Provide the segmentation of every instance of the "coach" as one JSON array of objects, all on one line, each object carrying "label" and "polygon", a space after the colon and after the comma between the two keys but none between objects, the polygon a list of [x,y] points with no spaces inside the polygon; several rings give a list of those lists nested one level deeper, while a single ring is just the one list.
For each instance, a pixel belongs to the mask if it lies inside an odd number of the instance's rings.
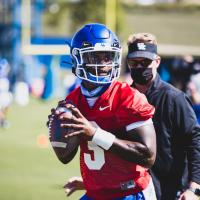
[{"label": "coach", "polygon": [[177,199],[182,200],[198,200],[200,196],[200,128],[198,125],[197,120],[189,99],[183,92],[175,88],[171,85],[161,80],[157,72],[157,69],[160,63],[160,58],[157,54],[157,42],[154,35],[147,33],[138,33],[129,37],[128,44],[128,52],[127,61],[133,81],[132,87],[136,88],[141,92],[145,94],[150,104],[154,105],[156,111],[153,119],[157,137],[157,156],[156,161],[151,170],[151,172],[156,190],[158,200],[173,200]]}]

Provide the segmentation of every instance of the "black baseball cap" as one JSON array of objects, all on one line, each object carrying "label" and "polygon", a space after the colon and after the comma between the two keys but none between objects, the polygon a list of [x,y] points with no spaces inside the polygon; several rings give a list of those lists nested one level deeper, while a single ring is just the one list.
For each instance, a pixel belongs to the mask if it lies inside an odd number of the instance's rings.
[{"label": "black baseball cap", "polygon": [[139,42],[133,42],[135,43],[131,43],[128,47],[128,54],[127,58],[147,58],[151,60],[155,60],[155,59],[157,55],[157,45],[151,43]]}]

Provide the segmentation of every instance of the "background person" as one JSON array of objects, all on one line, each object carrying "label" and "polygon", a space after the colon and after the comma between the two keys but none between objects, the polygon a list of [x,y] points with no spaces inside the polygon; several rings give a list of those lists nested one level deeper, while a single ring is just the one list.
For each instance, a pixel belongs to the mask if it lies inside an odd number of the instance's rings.
[{"label": "background person", "polygon": [[8,128],[10,124],[9,123],[7,119],[7,114],[13,99],[12,94],[9,90],[10,86],[10,81],[9,83],[8,75],[10,68],[8,61],[4,58],[0,58],[0,127],[4,128]]},{"label": "background person", "polygon": [[193,108],[196,114],[199,124],[200,124],[200,62],[196,62],[193,66],[192,74],[191,74],[189,82],[187,86],[187,92],[189,96],[190,97],[193,104]]},{"label": "background person", "polygon": [[177,88],[183,91],[184,92],[186,92],[187,86],[190,76],[192,72],[192,70],[194,63],[194,59],[192,55],[185,55],[181,57],[175,57],[172,62],[170,83]]},{"label": "background person", "polygon": [[156,131],[157,139],[157,157],[154,165],[150,170],[156,190],[158,200],[174,200],[180,195],[179,200],[198,200],[200,195],[200,137],[200,127],[198,126],[196,117],[189,99],[183,92],[175,88],[171,85],[161,80],[157,72],[160,62],[160,58],[157,54],[157,44],[156,37],[149,33],[139,33],[130,36],[128,40],[128,51],[127,62],[130,69],[131,76],[133,80],[132,87],[137,89],[141,92],[145,94],[150,104],[155,105],[155,113],[153,120]]},{"label": "background person", "polygon": [[[66,101],[60,102],[59,105],[65,106],[73,112],[72,124],[66,124],[65,120],[69,118],[63,113],[52,111],[52,115],[57,114],[63,120],[62,127],[74,128],[74,133],[66,135],[69,137],[73,135],[80,135],[80,165],[82,178],[86,193],[81,199],[93,199],[97,200],[120,199],[125,199],[156,200],[155,193],[151,179],[147,169],[153,165],[155,159],[156,145],[155,131],[151,119],[155,110],[147,101],[144,95],[133,89],[127,84],[115,80],[119,75],[121,60],[121,47],[118,39],[112,31],[102,24],[87,24],[74,35],[71,45],[71,52],[74,63],[74,74],[81,79],[81,85],[70,93],[66,98]],[[68,158],[63,158],[62,154],[59,159],[66,163],[68,162]],[[67,103],[69,100],[73,105]]]}]

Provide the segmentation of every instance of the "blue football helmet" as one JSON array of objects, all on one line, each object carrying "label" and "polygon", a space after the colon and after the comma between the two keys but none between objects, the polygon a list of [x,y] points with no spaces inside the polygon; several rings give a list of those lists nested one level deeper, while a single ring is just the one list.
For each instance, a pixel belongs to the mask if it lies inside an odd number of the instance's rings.
[{"label": "blue football helmet", "polygon": [[121,48],[120,43],[118,39],[114,33],[103,24],[93,23],[95,24],[88,24],[81,28],[74,36],[71,43],[71,54],[73,62],[73,70],[76,76],[83,80],[85,80],[96,84],[97,85],[102,85],[110,83],[114,80],[119,77],[120,73],[121,57]]}]

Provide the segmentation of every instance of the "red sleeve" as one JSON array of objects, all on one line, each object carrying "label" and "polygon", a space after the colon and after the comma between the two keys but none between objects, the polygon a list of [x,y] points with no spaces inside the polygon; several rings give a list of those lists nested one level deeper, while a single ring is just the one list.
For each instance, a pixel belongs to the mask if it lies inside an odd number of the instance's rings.
[{"label": "red sleeve", "polygon": [[148,102],[144,94],[141,93],[137,90],[130,87],[124,87],[121,91],[117,91],[120,96],[120,98],[118,98],[118,105],[119,105],[116,112],[119,123],[122,123],[123,125],[127,125],[131,124],[135,122],[144,121],[149,119],[152,118],[155,111],[154,107],[148,103]]}]

